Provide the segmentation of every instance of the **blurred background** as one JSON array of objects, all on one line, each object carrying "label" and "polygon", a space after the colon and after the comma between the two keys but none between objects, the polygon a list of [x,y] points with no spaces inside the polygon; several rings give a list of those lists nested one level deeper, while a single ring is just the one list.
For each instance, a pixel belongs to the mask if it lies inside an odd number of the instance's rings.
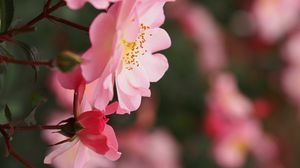
[{"label": "blurred background", "polygon": [[[151,98],[144,98],[141,108],[131,115],[111,116],[109,123],[115,128],[123,157],[114,166],[121,168],[202,168],[300,168],[300,142],[300,32],[300,0],[224,0],[220,1],[202,0],[179,0],[175,2],[169,2],[165,7],[166,20],[163,28],[167,30],[172,40],[172,47],[162,52],[168,57],[169,69],[160,81],[151,85],[152,94]],[[37,80],[32,67],[1,63],[0,68],[0,121],[5,124],[4,106],[9,105],[15,122],[25,118],[40,100],[44,99],[48,100],[39,106],[35,114],[38,124],[44,124],[53,113],[59,114],[68,111],[62,104],[55,91],[51,87],[51,70],[43,67],[39,67]],[[64,50],[69,50],[82,54],[89,46],[88,33],[57,23],[45,19],[37,24],[35,32],[17,34],[17,39],[35,48],[38,58],[42,60],[52,59]],[[12,142],[16,150],[37,167],[51,167],[43,164],[43,159],[47,152],[47,144],[39,131],[29,131],[27,132],[16,132]],[[15,4],[14,20],[12,26],[22,25],[42,11],[45,1],[23,0],[14,0]],[[87,26],[99,12],[88,4],[76,12],[64,7],[56,11],[53,15]],[[0,146],[0,168],[16,168],[24,166],[11,157],[5,157],[4,141]],[[26,59],[24,52],[18,47],[10,43],[1,43],[0,53],[5,54],[2,48],[6,48],[11,54],[20,59]]]}]

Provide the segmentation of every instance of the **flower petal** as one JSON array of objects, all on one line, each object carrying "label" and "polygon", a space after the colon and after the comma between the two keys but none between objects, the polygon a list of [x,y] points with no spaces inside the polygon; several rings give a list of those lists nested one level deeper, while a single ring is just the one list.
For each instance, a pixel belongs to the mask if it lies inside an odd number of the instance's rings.
[{"label": "flower petal", "polygon": [[44,162],[46,164],[52,164],[53,160],[60,155],[64,153],[74,146],[78,141],[78,139],[76,139],[69,143],[66,143],[62,144],[55,149],[51,152],[45,157]]},{"label": "flower petal", "polygon": [[112,127],[108,125],[106,125],[104,129],[103,133],[107,138],[107,143],[110,149],[105,153],[105,157],[109,159],[110,160],[114,161],[120,158],[121,153],[119,152],[118,151],[118,144],[116,136],[114,131]]},{"label": "flower petal", "polygon": [[87,163],[88,163],[90,159],[89,160],[88,148],[84,146],[80,141],[78,145],[78,150],[77,150],[74,162],[74,168],[84,168]]},{"label": "flower petal", "polygon": [[75,89],[84,81],[81,74],[81,70],[80,67],[78,67],[72,71],[68,73],[64,73],[60,72],[57,73],[57,77],[59,82],[64,88],[69,89]]},{"label": "flower petal", "polygon": [[117,101],[114,102],[107,106],[104,113],[105,115],[109,115],[115,113],[119,105]]},{"label": "flower petal", "polygon": [[107,145],[107,140],[106,136],[105,136],[101,134],[95,135],[91,134],[87,134],[85,135],[79,135],[80,140],[83,144],[91,149],[95,152],[102,155],[106,153],[109,149],[109,147]]},{"label": "flower petal", "polygon": [[110,14],[106,13],[102,13],[96,17],[91,25],[90,30],[90,37],[92,45],[92,46],[83,56],[84,63],[81,65],[84,78],[89,82],[93,81],[94,80],[100,76],[104,70],[105,67],[108,63],[110,58],[112,57],[114,44],[114,39],[116,31],[115,30],[115,18]]},{"label": "flower petal", "polygon": [[140,19],[142,23],[148,26],[153,27],[158,27],[162,25],[165,19],[163,8],[164,5],[167,0],[145,0],[148,2],[143,2],[143,4],[138,7]]},{"label": "flower petal", "polygon": [[145,47],[149,49],[152,53],[166,49],[170,47],[171,45],[171,40],[168,34],[164,29],[158,28],[153,28],[155,29],[150,29],[145,31],[145,41],[146,39]]},{"label": "flower petal", "polygon": [[137,88],[148,88],[150,87],[150,83],[148,78],[147,75],[147,74],[143,68],[144,67],[136,67],[131,70],[126,70],[125,68],[124,72],[126,76],[126,78],[132,87]]},{"label": "flower petal", "polygon": [[118,99],[119,103],[119,108],[118,106],[117,114],[121,114],[130,113],[132,111],[133,111],[137,110],[141,103],[141,95],[128,95],[121,90],[119,85],[120,84],[116,83]]},{"label": "flower petal", "polygon": [[152,55],[145,55],[145,56],[141,58],[142,61],[142,65],[147,73],[148,77],[151,83],[152,82],[157,82],[164,74],[168,68],[169,67],[168,62],[168,61],[164,55],[160,54],[156,54]]}]

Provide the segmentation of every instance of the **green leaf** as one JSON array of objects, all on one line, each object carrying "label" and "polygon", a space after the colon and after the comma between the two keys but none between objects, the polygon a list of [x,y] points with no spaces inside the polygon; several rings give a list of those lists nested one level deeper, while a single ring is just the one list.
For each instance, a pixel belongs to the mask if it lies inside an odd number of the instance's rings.
[{"label": "green leaf", "polygon": [[12,121],[12,114],[10,109],[7,104],[6,106],[5,104],[5,111],[4,109],[6,119],[10,122]]},{"label": "green leaf", "polygon": [[6,32],[11,24],[13,18],[14,10],[14,1],[12,0],[0,0],[0,33]]},{"label": "green leaf", "polygon": [[[21,41],[15,40],[14,43],[18,45],[25,53],[26,56],[28,60],[34,61],[38,60],[37,59],[38,52],[36,48],[29,45]],[[38,73],[39,69],[38,66],[33,65],[32,68],[34,69],[35,75],[35,80],[37,80]]]},{"label": "green leaf", "polygon": [[34,125],[36,124],[36,120],[35,117],[36,111],[42,104],[46,102],[46,99],[42,99],[33,109],[25,118],[23,121],[24,121],[26,125]]}]

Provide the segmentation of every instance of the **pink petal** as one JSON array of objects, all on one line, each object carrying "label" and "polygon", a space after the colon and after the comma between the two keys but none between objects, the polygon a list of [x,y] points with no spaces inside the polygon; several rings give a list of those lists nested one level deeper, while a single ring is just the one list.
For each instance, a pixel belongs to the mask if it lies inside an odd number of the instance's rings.
[{"label": "pink petal", "polygon": [[166,1],[160,1],[152,0],[148,0],[148,2],[146,2],[140,3],[142,4],[138,6],[139,14],[141,22],[146,25],[152,27],[158,27],[162,25],[165,19],[164,10],[163,12],[163,7]]},{"label": "pink petal", "polygon": [[119,11],[119,13],[117,23],[117,29],[119,30],[123,28],[128,20],[132,18],[129,18],[129,16],[132,16],[132,12],[134,11],[136,0],[124,0],[126,1],[122,0],[124,1],[116,3],[114,5],[115,7],[120,8]]},{"label": "pink petal", "polygon": [[67,6],[71,9],[76,10],[82,8],[86,2],[84,1],[86,0],[65,0],[67,4]]},{"label": "pink petal", "polygon": [[116,112],[119,105],[117,101],[114,102],[107,106],[104,113],[105,115],[109,115],[115,113]]},{"label": "pink petal", "polygon": [[115,30],[115,18],[111,15],[107,13],[102,13],[96,17],[91,25],[90,30],[90,37],[92,45],[92,46],[83,56],[84,62],[81,67],[82,67],[82,72],[85,79],[89,82],[93,81],[101,75],[105,67],[108,63],[110,58],[112,57],[114,45],[114,39],[116,31]]},{"label": "pink petal", "polygon": [[129,95],[138,95],[140,93],[138,89],[133,87],[129,82],[125,74],[125,72],[121,72],[121,73],[117,75],[116,84],[119,85],[120,90],[126,94]]},{"label": "pink petal", "polygon": [[106,9],[109,5],[109,4],[108,0],[89,0],[89,1],[95,8],[100,9]]},{"label": "pink petal", "polygon": [[78,87],[83,81],[84,83],[83,77],[82,79],[81,71],[80,67],[75,68],[72,72],[66,73],[59,72],[57,73],[57,77],[60,83],[64,88],[69,89],[74,89]]},{"label": "pink petal", "polygon": [[99,134],[97,135],[87,134],[84,136],[79,135],[80,140],[83,144],[91,149],[95,152],[99,154],[105,154],[109,149],[109,147],[107,145],[107,137],[103,135]]},{"label": "pink petal", "polygon": [[164,55],[160,54],[156,54],[152,55],[145,55],[145,56],[141,58],[142,62],[142,65],[147,73],[148,79],[149,77],[150,82],[157,82],[164,74],[167,70],[169,66],[168,63],[168,61]]},{"label": "pink petal", "polygon": [[105,126],[106,120],[104,119],[104,115],[102,112],[98,111],[88,111],[90,112],[85,112],[81,114],[80,115],[78,118],[78,122],[85,128],[80,131],[79,130],[79,135],[81,135],[85,136],[88,134],[100,134],[103,130]]},{"label": "pink petal", "polygon": [[130,113],[132,111],[137,110],[141,103],[141,95],[128,95],[121,90],[119,85],[118,82],[116,82],[117,92],[119,104],[119,107],[117,111],[117,114],[121,114]]},{"label": "pink petal", "polygon": [[144,70],[143,67],[136,67],[131,70],[124,70],[124,72],[128,81],[132,87],[137,88],[148,88],[150,87],[150,83],[148,77],[147,78],[147,74]]},{"label": "pink petal", "polygon": [[105,76],[105,78],[103,82],[102,79],[103,77],[99,80],[98,86],[96,90],[97,95],[96,96],[95,105],[94,103],[95,108],[96,108],[102,111],[105,110],[106,107],[110,100],[112,100],[113,96],[113,93],[114,81],[111,73],[110,73],[106,75],[106,71],[105,71],[102,76]]},{"label": "pink petal", "polygon": [[78,149],[75,157],[74,164],[74,168],[84,168],[87,163],[88,163],[90,159],[89,160],[88,148],[83,145],[83,144],[79,142]]},{"label": "pink petal", "polygon": [[114,161],[120,158],[121,153],[119,152],[118,151],[118,144],[116,136],[114,131],[112,127],[108,125],[106,125],[104,129],[103,133],[107,138],[107,143],[109,147],[110,148],[108,152],[105,153],[105,157],[106,157],[110,160]]},{"label": "pink petal", "polygon": [[78,141],[78,139],[76,139],[69,143],[66,143],[62,144],[55,149],[51,152],[45,157],[44,162],[46,164],[52,164],[53,160],[60,155],[64,153],[73,147]]},{"label": "pink petal", "polygon": [[146,39],[145,47],[149,49],[152,53],[166,49],[170,47],[171,45],[171,40],[168,34],[164,29],[158,28],[153,28],[155,29],[150,29],[145,31],[145,41]]},{"label": "pink petal", "polygon": [[69,89],[65,89],[65,88],[61,86],[60,82],[58,80],[58,76],[57,78],[58,72],[59,71],[53,71],[50,76],[48,82],[49,86],[51,89],[55,94],[58,99],[57,100],[58,103],[64,107],[68,109],[71,109],[73,107],[73,103],[74,91]]}]

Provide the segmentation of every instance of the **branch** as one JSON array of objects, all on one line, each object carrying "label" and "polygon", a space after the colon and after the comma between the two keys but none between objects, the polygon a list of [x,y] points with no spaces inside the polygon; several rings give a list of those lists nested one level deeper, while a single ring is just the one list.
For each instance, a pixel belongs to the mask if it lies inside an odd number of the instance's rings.
[{"label": "branch", "polygon": [[44,7],[44,9],[41,13],[26,24],[18,28],[12,29],[4,33],[4,34],[12,36],[11,35],[15,32],[21,32],[25,30],[32,30],[33,25],[34,25],[38,22],[47,17],[47,15],[48,15],[56,10],[61,7],[65,5],[66,5],[65,1],[61,0],[50,8],[49,8],[51,1],[52,0],[48,0]]},{"label": "branch", "polygon": [[52,60],[46,61],[38,61],[22,60],[18,60],[14,58],[1,55],[0,56],[0,63],[4,62],[9,63],[24,65],[29,65],[44,66],[53,67],[53,62]]},{"label": "branch", "polygon": [[52,15],[48,15],[47,18],[54,21],[59,22],[72,27],[83,31],[88,32],[89,30],[89,28],[78,24],[70,21],[68,20],[66,20],[62,18],[57,17]]},{"label": "branch", "polygon": [[0,129],[10,129],[23,131],[38,130],[57,130],[61,129],[61,126],[59,125],[39,125],[23,126],[17,126],[10,124],[3,124],[1,125],[0,123]]},{"label": "branch", "polygon": [[23,158],[17,153],[16,152],[13,147],[10,141],[10,138],[7,132],[2,128],[0,128],[0,131],[3,136],[4,137],[7,150],[11,156],[12,156],[17,160],[26,166],[26,167],[31,168],[35,168],[35,166],[34,166],[28,161]]}]

